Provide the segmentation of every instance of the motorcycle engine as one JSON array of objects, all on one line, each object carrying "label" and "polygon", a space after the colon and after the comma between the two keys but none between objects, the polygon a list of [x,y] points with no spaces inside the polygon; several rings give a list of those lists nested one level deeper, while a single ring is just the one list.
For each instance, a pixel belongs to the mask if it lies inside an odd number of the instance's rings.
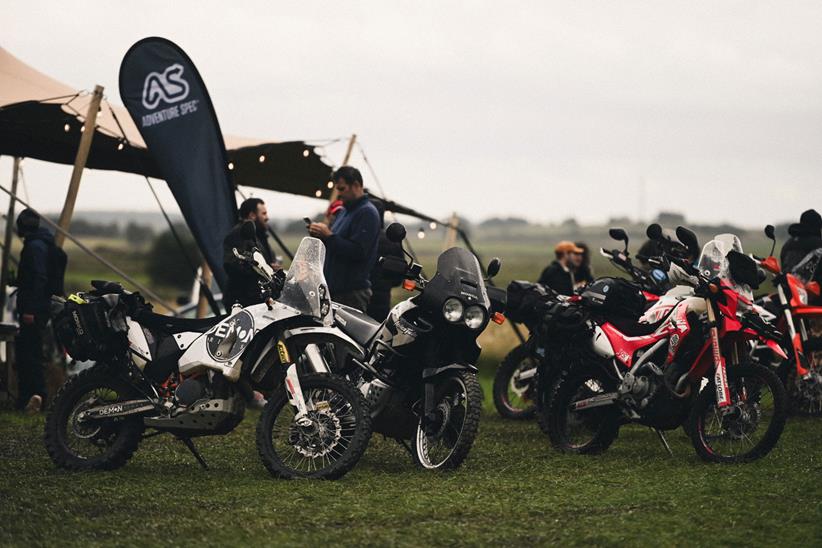
[{"label": "motorcycle engine", "polygon": [[625,374],[618,390],[621,400],[633,408],[638,409],[644,409],[649,404],[659,387],[658,379],[662,374],[661,370],[654,364],[649,362],[643,365],[642,372],[635,373],[629,372]]},{"label": "motorcycle engine", "polygon": [[206,396],[206,390],[205,383],[199,378],[188,378],[178,385],[174,393],[177,403],[186,407],[187,407]]}]

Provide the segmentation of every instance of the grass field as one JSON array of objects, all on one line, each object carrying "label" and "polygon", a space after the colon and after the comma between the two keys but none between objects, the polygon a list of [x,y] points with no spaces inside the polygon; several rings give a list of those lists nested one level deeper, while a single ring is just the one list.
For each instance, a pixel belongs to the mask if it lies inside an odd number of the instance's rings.
[{"label": "grass field", "polygon": [[62,545],[269,545],[273,546],[386,545],[755,545],[814,546],[822,540],[822,422],[792,418],[777,449],[763,461],[741,466],[707,465],[698,460],[681,431],[669,434],[675,457],[668,456],[651,431],[638,427],[625,428],[608,453],[597,457],[564,456],[552,450],[534,422],[502,421],[487,400],[478,439],[464,467],[453,473],[432,473],[415,469],[402,447],[376,436],[356,469],[338,482],[275,480],[268,476],[256,454],[252,433],[258,415],[252,412],[230,436],[200,439],[197,443],[212,469],[203,472],[180,443],[166,437],[147,439],[127,467],[110,473],[68,473],[54,469],[41,443],[43,419],[0,413],[0,546]]}]

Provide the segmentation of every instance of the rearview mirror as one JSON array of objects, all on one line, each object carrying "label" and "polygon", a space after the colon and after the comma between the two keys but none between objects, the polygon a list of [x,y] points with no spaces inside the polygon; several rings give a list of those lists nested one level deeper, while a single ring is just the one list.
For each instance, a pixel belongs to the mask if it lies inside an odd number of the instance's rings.
[{"label": "rearview mirror", "polygon": [[774,240],[775,238],[775,230],[774,226],[769,224],[765,226],[764,232],[767,238]]},{"label": "rearview mirror", "polygon": [[488,278],[493,278],[498,274],[501,267],[501,262],[499,258],[493,257],[489,263],[487,268],[487,272]]},{"label": "rearview mirror", "polygon": [[694,232],[682,226],[678,226],[676,230],[676,235],[680,242],[682,242],[691,254],[692,258],[696,258],[699,254],[700,251],[697,237]]},{"label": "rearview mirror", "polygon": [[629,240],[628,236],[625,230],[617,227],[618,228],[610,228],[608,232],[610,237],[615,240],[619,241],[623,241],[625,246],[625,250],[627,251]]},{"label": "rearview mirror", "polygon": [[663,237],[662,227],[657,223],[653,223],[647,227],[646,231],[646,235],[649,239],[654,240],[659,240]]},{"label": "rearview mirror", "polygon": [[386,236],[388,240],[394,243],[401,243],[406,237],[406,230],[404,226],[400,223],[394,222],[387,227],[385,231]]}]

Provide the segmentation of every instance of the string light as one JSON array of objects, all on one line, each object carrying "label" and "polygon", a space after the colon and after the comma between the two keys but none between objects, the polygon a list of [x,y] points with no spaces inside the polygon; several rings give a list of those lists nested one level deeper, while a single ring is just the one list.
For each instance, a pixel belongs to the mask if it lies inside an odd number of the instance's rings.
[{"label": "string light", "polygon": [[331,181],[328,181],[327,186],[328,189],[332,189],[334,185],[335,184]]},{"label": "string light", "polygon": [[315,197],[320,198],[322,194],[322,192],[321,190],[317,190],[315,193]]},{"label": "string light", "polygon": [[122,141],[118,143],[117,150],[120,151],[124,149],[124,145]]},{"label": "string light", "polygon": [[424,229],[421,227],[418,232],[416,236],[420,239],[424,239],[426,235]]},{"label": "string light", "polygon": [[308,149],[305,149],[303,152],[303,156],[307,158],[309,156],[310,152]]},{"label": "string light", "polygon": [[228,168],[230,171],[234,169],[234,165],[233,162],[229,162],[228,164]]},{"label": "string light", "polygon": [[66,123],[63,128],[65,132],[69,132],[70,130],[70,124],[68,123]]},{"label": "string light", "polygon": [[431,230],[436,230],[437,228],[437,223],[432,221],[433,222],[430,222],[429,226]]},{"label": "string light", "polygon": [[261,163],[265,162],[266,157],[264,156],[266,155],[260,155],[258,159],[259,162]]}]

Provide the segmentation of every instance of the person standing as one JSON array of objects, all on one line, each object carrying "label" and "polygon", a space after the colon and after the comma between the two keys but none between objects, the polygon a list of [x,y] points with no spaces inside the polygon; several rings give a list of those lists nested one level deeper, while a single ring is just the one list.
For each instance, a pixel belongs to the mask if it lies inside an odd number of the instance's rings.
[{"label": "person standing", "polygon": [[332,299],[337,302],[365,312],[372,294],[370,276],[377,259],[377,247],[380,228],[380,218],[377,209],[369,200],[364,190],[362,175],[355,167],[344,166],[335,171],[332,176],[338,196],[343,202],[343,209],[337,213],[335,220],[331,226],[319,222],[311,223],[308,228],[311,235],[324,241],[327,249],[324,269]]},{"label": "person standing", "polygon": [[822,247],[822,216],[813,208],[801,213],[800,222],[789,225],[788,230],[790,237],[783,246],[780,255],[780,261],[783,272],[791,272],[798,263],[811,252]]},{"label": "person standing", "polygon": [[582,254],[584,250],[579,247],[570,241],[561,241],[555,247],[555,260],[547,267],[543,271],[538,281],[539,284],[545,285],[560,294],[565,295],[572,295],[575,284],[574,270],[582,264]]},{"label": "person standing", "polygon": [[[228,279],[223,301],[228,310],[235,303],[240,303],[243,307],[260,302],[256,275],[245,265],[239,262],[233,254],[233,249],[237,248],[241,252],[256,248],[261,252],[267,262],[275,268],[275,258],[268,241],[267,225],[268,221],[267,209],[263,200],[256,198],[249,198],[241,203],[239,210],[239,221],[225,237],[223,243],[223,256],[224,266]],[[252,240],[245,239],[242,233],[242,225],[248,222],[254,223],[256,237]]]},{"label": "person standing", "polygon": [[583,250],[580,263],[574,273],[575,288],[583,287],[590,284],[594,281],[594,276],[593,269],[591,265],[591,261],[590,250],[588,246],[585,242],[575,242],[575,245],[579,248]]},{"label": "person standing", "polygon": [[62,271],[58,272],[53,258],[58,253],[52,234],[45,228],[40,226],[40,215],[31,209],[25,209],[19,213],[16,223],[18,236],[24,241],[21,251],[17,277],[17,310],[19,325],[19,331],[15,341],[16,362],[19,385],[17,407],[31,414],[38,413],[41,409],[46,396],[45,375],[44,339],[48,322],[51,296],[58,285],[62,285]]},{"label": "person standing", "polygon": [[[388,317],[391,307],[391,288],[400,286],[404,279],[401,275],[393,274],[383,271],[378,261],[373,268],[370,276],[372,295],[366,311],[370,317],[380,322],[384,321]],[[384,225],[385,205],[383,201],[371,198],[372,202],[380,215],[380,229],[378,237],[377,252],[378,258],[387,257],[393,257],[404,259],[403,249],[401,244],[390,241],[385,234]]]}]

